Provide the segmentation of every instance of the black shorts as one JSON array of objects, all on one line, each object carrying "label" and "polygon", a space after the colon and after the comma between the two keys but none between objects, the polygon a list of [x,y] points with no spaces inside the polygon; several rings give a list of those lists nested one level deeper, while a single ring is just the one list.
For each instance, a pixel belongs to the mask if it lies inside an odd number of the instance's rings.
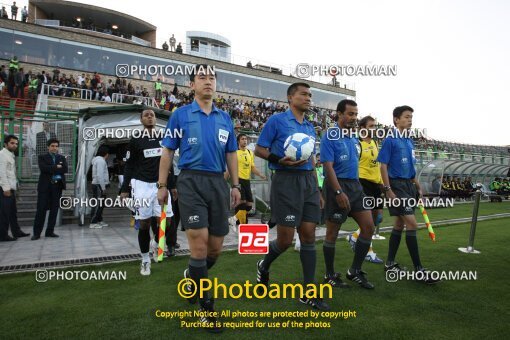
[{"label": "black shorts", "polygon": [[401,201],[398,207],[394,207],[392,206],[388,207],[391,216],[395,216],[414,215],[415,209],[415,204],[408,204],[413,202],[408,200],[412,198],[412,199],[416,200],[418,195],[416,187],[412,180],[408,179],[390,179],[390,186],[397,198],[402,199],[406,199]]},{"label": "black shorts", "polygon": [[177,188],[179,198],[178,202],[182,226],[186,229],[195,229],[208,228],[211,235],[218,236],[224,236],[228,234],[229,230],[228,219],[229,215],[230,191],[227,183],[222,174],[217,174],[203,171],[193,170],[182,170],[178,177]]},{"label": "black shorts", "polygon": [[[382,194],[381,190],[380,185],[371,181],[364,179],[360,178],[359,180],[362,186],[364,194],[368,197],[381,198]],[[374,210],[383,209],[383,202],[380,200],[377,205],[372,209]]]},{"label": "black shorts", "polygon": [[360,183],[357,179],[342,179],[338,178],[339,183],[343,191],[349,199],[350,206],[351,210],[341,209],[338,205],[334,191],[326,181],[324,186],[325,206],[325,216],[326,220],[330,220],[331,222],[341,224],[345,222],[348,216],[351,216],[351,212],[357,212],[367,210],[364,206],[365,195],[362,187]]},{"label": "black shorts", "polygon": [[248,202],[253,202],[253,198],[251,189],[250,180],[243,179],[239,179],[239,183],[241,187],[241,200],[244,200]]},{"label": "black shorts", "polygon": [[320,219],[320,198],[317,180],[313,171],[294,171],[278,170],[272,175],[270,194],[271,220],[277,224],[292,227],[298,226],[303,222],[319,223]]}]

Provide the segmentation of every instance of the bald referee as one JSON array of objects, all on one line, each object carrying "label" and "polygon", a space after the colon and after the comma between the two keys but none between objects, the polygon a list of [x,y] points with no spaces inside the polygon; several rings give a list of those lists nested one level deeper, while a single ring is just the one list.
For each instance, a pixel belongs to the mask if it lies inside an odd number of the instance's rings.
[{"label": "bald referee", "polygon": [[[177,189],[181,222],[185,229],[191,253],[188,267],[184,273],[185,278],[190,278],[198,284],[200,280],[208,278],[208,271],[215,263],[221,252],[224,238],[229,232],[228,218],[230,198],[234,207],[240,203],[240,190],[237,166],[237,145],[231,120],[229,115],[215,106],[212,101],[216,90],[216,76],[213,68],[207,65],[201,64],[195,66],[190,78],[190,87],[195,93],[195,101],[174,111],[167,125],[167,131],[172,132],[162,141],[163,151],[160,165],[158,198],[162,203],[167,201],[166,179],[176,149],[181,150],[178,166],[181,170],[177,182]],[[200,318],[204,328],[212,332],[222,332],[222,323],[212,316],[205,316]],[[201,311],[214,312],[214,301],[208,297],[207,291],[199,300]],[[232,177],[232,191],[230,191],[227,182],[223,179],[226,164]],[[199,290],[189,301],[194,304],[201,292]],[[182,131],[182,138],[175,132]]]}]

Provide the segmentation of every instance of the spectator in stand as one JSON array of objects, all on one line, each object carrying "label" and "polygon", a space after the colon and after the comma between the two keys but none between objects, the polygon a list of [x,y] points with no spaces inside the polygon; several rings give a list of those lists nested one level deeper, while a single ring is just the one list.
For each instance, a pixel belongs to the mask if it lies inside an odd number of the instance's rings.
[{"label": "spectator in stand", "polygon": [[[173,33],[170,39],[169,38],[170,48],[172,52],[175,52],[176,50],[176,40],[174,36],[174,35]],[[181,52],[179,53],[182,53],[182,48],[181,46]],[[180,42],[179,45],[180,47]]]},{"label": "spectator in stand", "polygon": [[7,9],[6,11],[5,6],[2,6],[1,10],[0,11],[0,17],[3,19],[8,19]]},{"label": "spectator in stand", "polygon": [[27,21],[28,15],[28,11],[26,6],[25,5],[21,12],[21,21],[26,23]]},{"label": "spectator in stand", "polygon": [[34,104],[37,102],[37,98],[39,85],[39,79],[35,76],[32,74],[29,79],[29,91],[28,93],[29,99],[32,104]]},{"label": "spectator in stand", "polygon": [[165,42],[167,41],[165,41],[162,46],[162,49],[166,51],[168,51],[169,47],[167,43]]},{"label": "spectator in stand", "polygon": [[59,81],[60,70],[57,68],[52,71],[53,73],[53,78],[50,80],[55,81]]},{"label": "spectator in stand", "polygon": [[46,74],[45,71],[41,71],[43,72],[38,76],[40,80],[41,85],[47,84],[49,83],[49,79]]},{"label": "spectator in stand", "polygon": [[85,80],[86,78],[84,73],[82,73],[82,74],[78,76],[78,80],[77,81],[79,85],[83,85],[82,84]]},{"label": "spectator in stand", "polygon": [[0,70],[0,80],[4,82],[5,83],[7,82],[8,76],[6,70],[5,65],[1,65]]},{"label": "spectator in stand", "polygon": [[15,96],[15,74],[16,72],[11,69],[9,72],[7,80],[7,87],[9,96],[14,98]]},{"label": "spectator in stand", "polygon": [[109,94],[106,89],[105,89],[103,93],[102,101],[103,100],[105,102],[112,102],[112,100]]},{"label": "spectator in stand", "polygon": [[13,20],[17,20],[18,7],[16,6],[16,2],[13,2],[13,5],[11,7],[11,19]]},{"label": "spectator in stand", "polygon": [[175,52],[178,53],[182,54],[183,52],[182,46],[180,42],[178,43],[180,44],[178,44],[176,49]]},{"label": "spectator in stand", "polygon": [[19,68],[19,71],[15,73],[14,77],[15,91],[15,96],[13,97],[20,98],[24,98],[24,93],[25,79],[24,75],[23,68]]}]

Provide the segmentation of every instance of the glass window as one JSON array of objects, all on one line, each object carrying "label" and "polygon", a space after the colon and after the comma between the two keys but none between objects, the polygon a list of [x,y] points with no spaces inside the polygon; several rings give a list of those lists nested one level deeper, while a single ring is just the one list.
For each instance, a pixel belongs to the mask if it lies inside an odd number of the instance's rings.
[{"label": "glass window", "polygon": [[197,39],[191,39],[191,51],[195,51],[198,52],[199,50],[199,40]]}]

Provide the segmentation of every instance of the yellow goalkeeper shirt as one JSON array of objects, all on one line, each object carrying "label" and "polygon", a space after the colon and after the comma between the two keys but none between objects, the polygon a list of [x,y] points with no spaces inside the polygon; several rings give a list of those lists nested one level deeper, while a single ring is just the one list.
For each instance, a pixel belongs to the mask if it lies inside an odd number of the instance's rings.
[{"label": "yellow goalkeeper shirt", "polygon": [[360,178],[376,183],[381,184],[383,183],[380,170],[380,164],[376,160],[379,152],[378,147],[375,141],[371,140],[369,143],[364,141],[360,141],[361,149],[361,153],[359,163],[359,178]]},{"label": "yellow goalkeeper shirt", "polygon": [[237,150],[238,168],[238,175],[240,179],[250,180],[251,178],[251,171],[252,167],[254,164],[254,156],[253,154],[250,150],[246,149],[244,150]]}]

